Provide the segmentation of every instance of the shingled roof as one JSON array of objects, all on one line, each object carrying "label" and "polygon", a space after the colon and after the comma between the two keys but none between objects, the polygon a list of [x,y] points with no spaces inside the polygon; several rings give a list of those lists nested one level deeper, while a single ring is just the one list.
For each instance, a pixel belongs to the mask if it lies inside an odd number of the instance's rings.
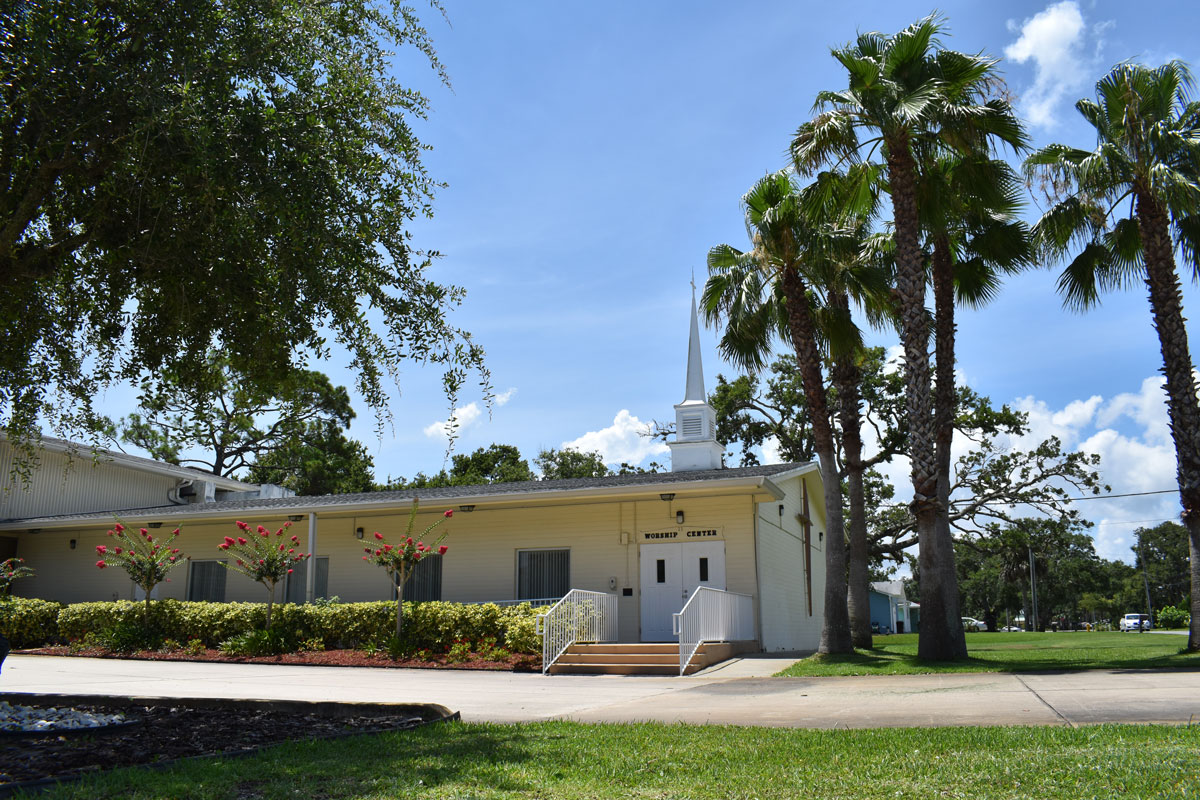
[{"label": "shingled roof", "polygon": [[552,496],[556,494],[617,491],[630,488],[672,487],[687,484],[717,482],[751,484],[775,477],[816,470],[814,463],[789,463],[714,470],[616,475],[594,478],[551,480],[394,490],[377,492],[261,499],[228,500],[199,504],[176,505],[123,509],[101,513],[84,513],[0,521],[1,528],[24,528],[58,526],[73,522],[108,522],[115,518],[183,517],[213,516],[250,511],[289,512],[332,511],[359,506],[391,506],[407,507],[415,498],[423,504],[449,500],[475,499],[481,501],[521,496]]}]

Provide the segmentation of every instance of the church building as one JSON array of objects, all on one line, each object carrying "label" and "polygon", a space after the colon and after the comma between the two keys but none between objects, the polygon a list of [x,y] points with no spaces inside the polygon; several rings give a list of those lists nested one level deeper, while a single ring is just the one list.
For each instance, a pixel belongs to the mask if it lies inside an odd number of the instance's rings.
[{"label": "church building", "polygon": [[[675,407],[676,434],[671,449],[671,472],[322,496],[286,496],[276,487],[248,485],[199,471],[116,453],[78,453],[65,469],[70,444],[47,439],[41,464],[26,487],[15,486],[0,497],[0,557],[21,556],[38,574],[14,585],[15,593],[67,602],[137,598],[137,590],[119,570],[95,568],[95,546],[109,542],[105,532],[119,519],[125,526],[183,530],[176,544],[191,560],[156,590],[160,597],[212,601],[262,601],[262,587],[220,565],[218,545],[238,520],[275,529],[288,519],[314,556],[288,583],[285,597],[294,603],[333,595],[346,602],[394,599],[394,591],[384,571],[362,560],[363,546],[376,530],[393,540],[405,530],[412,502],[419,501],[418,531],[449,509],[455,513],[438,531],[448,531],[446,555],[424,560],[404,592],[409,599],[473,603],[531,601],[550,604],[575,588],[614,596],[619,642],[675,642],[674,617],[700,587],[748,596],[753,618],[753,648],[769,651],[815,650],[823,614],[825,523],[820,474],[815,463],[724,468],[724,446],[715,439],[715,414],[705,395],[696,304],[693,296],[684,399]],[[12,455],[7,442],[0,441],[0,469],[9,475]]]}]

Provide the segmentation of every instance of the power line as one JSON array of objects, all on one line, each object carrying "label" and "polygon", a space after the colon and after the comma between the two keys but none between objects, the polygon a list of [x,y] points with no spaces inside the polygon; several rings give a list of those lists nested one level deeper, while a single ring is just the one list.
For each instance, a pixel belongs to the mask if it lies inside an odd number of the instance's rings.
[{"label": "power line", "polygon": [[[1055,499],[1055,502],[1071,502],[1085,500],[1113,499],[1178,493],[1179,489],[1165,489],[1141,492],[1092,495]],[[909,503],[895,503],[879,504],[879,507],[907,507]],[[972,499],[954,499],[950,501],[951,505],[972,503]],[[1024,503],[1005,503],[1009,505],[1021,505]]]}]

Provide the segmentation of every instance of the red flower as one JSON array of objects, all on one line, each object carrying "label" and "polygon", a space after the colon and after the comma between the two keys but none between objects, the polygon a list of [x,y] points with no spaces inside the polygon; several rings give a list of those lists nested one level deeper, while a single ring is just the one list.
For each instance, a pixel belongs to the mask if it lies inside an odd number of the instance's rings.
[{"label": "red flower", "polygon": [[113,530],[109,530],[107,533],[108,536],[112,536],[114,535],[114,531]]},{"label": "red flower", "polygon": [[244,545],[248,542],[245,538],[241,537],[237,537],[237,541],[239,545]]},{"label": "red flower", "polygon": [[224,537],[224,542],[229,545],[233,545],[235,540],[231,537],[227,536]]},{"label": "red flower", "polygon": [[242,566],[244,566],[244,562],[240,559],[237,559],[237,565]]},{"label": "red flower", "polygon": [[293,570],[292,569],[288,569],[287,572],[288,574],[292,574],[293,572]]},{"label": "red flower", "polygon": [[374,537],[378,540],[383,540],[384,538],[382,534],[378,532],[374,532]]},{"label": "red flower", "polygon": [[242,521],[235,521],[236,526],[244,531],[249,531],[249,525]]},{"label": "red flower", "polygon": [[148,530],[145,528],[140,528],[139,531],[142,535],[147,536],[149,535]]},{"label": "red flower", "polygon": [[364,556],[363,555],[362,560],[369,560],[369,558],[368,556]]},{"label": "red flower", "polygon": [[105,545],[100,545],[95,547],[98,554],[103,555],[106,553],[107,549]]},{"label": "red flower", "polygon": [[172,536],[178,536],[180,532],[180,528],[173,529]]},{"label": "red flower", "polygon": [[226,543],[222,543],[218,545],[218,548],[224,550],[228,550],[229,546],[230,545]]},{"label": "red flower", "polygon": [[97,567],[102,569],[106,567],[106,562],[103,560],[99,560],[95,563]]},{"label": "red flower", "polygon": [[364,552],[369,553],[371,552],[371,550],[368,546],[368,548],[364,548]]},{"label": "red flower", "polygon": [[393,546],[390,544],[385,544],[383,550],[386,552],[390,552]]},{"label": "red flower", "polygon": [[118,555],[122,553],[122,548],[118,547],[114,547],[114,553]]},{"label": "red flower", "polygon": [[382,550],[375,550],[374,553],[375,556],[379,556],[382,554]]},{"label": "red flower", "polygon": [[298,543],[298,535],[294,535],[290,538],[292,542]]},{"label": "red flower", "polygon": [[448,548],[446,545],[441,545],[438,549],[438,553],[439,555],[443,555],[447,552]]},{"label": "red flower", "polygon": [[261,534],[267,533],[267,529],[261,524],[257,526],[256,530]]},{"label": "red flower", "polygon": [[448,509],[444,512],[443,517],[448,518],[452,517],[453,513],[453,511]]},{"label": "red flower", "polygon": [[263,530],[260,535],[265,538],[270,536],[269,535],[269,531]]},{"label": "red flower", "polygon": [[419,561],[423,557],[423,553],[417,552],[413,557],[414,562],[415,561]]},{"label": "red flower", "polygon": [[118,523],[114,525],[114,530],[119,533],[124,531],[126,529],[125,528],[122,524]]},{"label": "red flower", "polygon": [[409,546],[413,545],[413,541],[411,537],[407,537],[405,540],[405,544]]},{"label": "red flower", "polygon": [[283,528],[288,529],[286,528],[290,528],[292,524],[291,521],[289,521],[284,523]]}]

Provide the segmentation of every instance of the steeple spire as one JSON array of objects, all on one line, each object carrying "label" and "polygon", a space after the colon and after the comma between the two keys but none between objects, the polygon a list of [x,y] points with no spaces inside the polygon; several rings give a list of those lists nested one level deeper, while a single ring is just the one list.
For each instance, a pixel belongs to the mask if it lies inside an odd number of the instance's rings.
[{"label": "steeple spire", "polygon": [[706,402],[701,355],[695,285],[693,275],[691,313],[685,396],[683,402]]}]

